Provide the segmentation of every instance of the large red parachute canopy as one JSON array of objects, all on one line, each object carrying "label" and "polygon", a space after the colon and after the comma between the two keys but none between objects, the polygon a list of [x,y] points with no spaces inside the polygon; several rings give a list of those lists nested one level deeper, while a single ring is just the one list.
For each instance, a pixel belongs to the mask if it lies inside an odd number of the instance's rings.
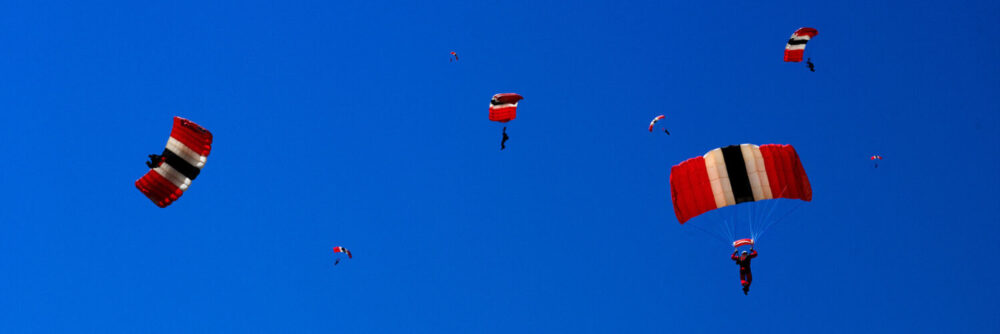
[{"label": "large red parachute canopy", "polygon": [[795,31],[786,45],[784,56],[784,62],[801,62],[803,58],[804,50],[808,41],[819,33],[815,28],[803,27]]},{"label": "large red parachute canopy", "polygon": [[489,121],[506,122],[515,119],[518,101],[524,99],[521,95],[514,93],[500,93],[502,94],[497,94],[492,97],[489,112]]},{"label": "large red parachute canopy", "polygon": [[811,201],[812,191],[808,178],[794,148],[790,145],[769,144],[765,145],[741,144],[714,149],[702,156],[689,159],[672,167],[670,176],[671,192],[675,214],[681,224],[698,215],[716,209],[741,203],[779,198],[796,199]]},{"label": "large red parachute canopy", "polygon": [[143,176],[135,182],[135,186],[145,195],[158,206],[162,208],[166,207],[176,200],[187,190],[191,183],[199,174],[206,162],[211,149],[213,137],[210,132],[195,123],[180,117],[175,117],[170,135],[158,166],[152,168]]}]

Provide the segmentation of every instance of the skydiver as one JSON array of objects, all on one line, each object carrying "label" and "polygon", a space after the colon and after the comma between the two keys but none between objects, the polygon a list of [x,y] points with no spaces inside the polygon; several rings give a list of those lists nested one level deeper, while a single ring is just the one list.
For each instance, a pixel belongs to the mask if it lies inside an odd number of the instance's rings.
[{"label": "skydiver", "polygon": [[807,64],[810,70],[810,71],[815,72],[814,65],[811,61],[811,58],[807,58]]},{"label": "skydiver", "polygon": [[750,264],[751,264],[751,260],[757,256],[757,252],[751,247],[751,253],[749,254],[744,250],[738,257],[737,254],[738,250],[734,250],[734,252],[731,256],[731,259],[735,261],[739,265],[741,285],[742,285],[744,294],[747,295],[750,285],[752,282],[752,276]]},{"label": "skydiver", "polygon": [[506,127],[504,127],[503,130],[501,145],[501,150],[504,150],[505,148],[505,143],[509,138],[509,137],[506,133]]},{"label": "skydiver", "polygon": [[155,154],[151,154],[147,156],[149,157],[150,161],[146,161],[146,165],[151,169],[159,167],[162,162],[163,162],[164,158],[164,157]]},{"label": "skydiver", "polygon": [[664,132],[668,135],[670,135],[669,131],[668,130],[664,128]]},{"label": "skydiver", "polygon": [[340,260],[339,257],[337,260],[336,258],[334,265],[335,265],[339,264]]}]

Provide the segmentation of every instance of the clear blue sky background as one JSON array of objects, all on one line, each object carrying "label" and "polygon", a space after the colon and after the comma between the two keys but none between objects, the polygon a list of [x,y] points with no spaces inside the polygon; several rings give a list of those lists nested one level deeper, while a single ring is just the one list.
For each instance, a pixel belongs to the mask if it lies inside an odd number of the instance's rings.
[{"label": "clear blue sky background", "polygon": [[[368,1],[11,1],[0,4],[0,151],[5,160],[0,173],[0,333],[801,333],[1000,332],[998,248],[998,93],[1000,5],[994,1],[851,1],[712,2]],[[669,167],[715,147],[743,143],[792,143],[798,150],[814,187],[815,198],[772,229],[760,243],[753,289],[744,297],[726,245],[676,220],[669,197]],[[190,118],[214,132],[215,144],[207,165],[188,193],[166,210],[155,207],[132,185],[145,171],[145,155],[162,151],[174,115]],[[509,129],[508,150],[499,152],[500,124],[486,120],[491,95],[515,91],[526,97]],[[820,30],[807,49],[818,70],[780,61],[787,37],[801,25]],[[672,136],[645,131],[650,118],[663,113]],[[333,267],[332,245],[352,248],[356,258]],[[867,158],[876,152],[886,157],[876,170]],[[451,50],[459,51],[460,62],[447,62]],[[712,225],[712,216],[691,222]]]}]

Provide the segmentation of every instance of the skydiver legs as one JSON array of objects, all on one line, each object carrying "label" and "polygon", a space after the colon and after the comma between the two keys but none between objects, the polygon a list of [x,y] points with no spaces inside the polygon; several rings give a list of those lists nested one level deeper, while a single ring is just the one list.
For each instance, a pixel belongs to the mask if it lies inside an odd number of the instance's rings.
[{"label": "skydiver legs", "polygon": [[741,286],[742,284],[744,295],[748,294],[749,288],[752,282],[752,273],[749,269],[745,271],[743,270],[740,271]]},{"label": "skydiver legs", "polygon": [[505,148],[505,143],[509,138],[509,137],[506,133],[506,127],[503,127],[502,139],[501,144],[501,150],[504,150]]}]

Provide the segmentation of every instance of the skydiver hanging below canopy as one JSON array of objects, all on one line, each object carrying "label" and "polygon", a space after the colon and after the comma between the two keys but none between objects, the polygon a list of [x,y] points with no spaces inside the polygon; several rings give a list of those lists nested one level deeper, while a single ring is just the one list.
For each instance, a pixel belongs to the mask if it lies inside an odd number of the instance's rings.
[{"label": "skydiver hanging below canopy", "polygon": [[809,67],[810,71],[815,72],[814,65],[811,61],[811,58],[807,58],[807,66]]},{"label": "skydiver hanging below canopy", "polygon": [[734,252],[731,256],[731,259],[736,262],[739,266],[741,284],[745,295],[748,293],[751,282],[752,284],[751,260],[757,256],[757,252],[751,247],[749,255],[745,250],[738,257],[737,254],[738,250],[734,250]]},{"label": "skydiver hanging below canopy", "polygon": [[506,133],[506,127],[503,127],[502,139],[501,144],[501,150],[504,150],[505,148],[505,143],[509,138],[509,137]]},{"label": "skydiver hanging below canopy", "polygon": [[151,154],[147,156],[151,160],[146,162],[146,165],[151,169],[159,167],[162,162],[165,158],[161,156],[156,154]]}]

